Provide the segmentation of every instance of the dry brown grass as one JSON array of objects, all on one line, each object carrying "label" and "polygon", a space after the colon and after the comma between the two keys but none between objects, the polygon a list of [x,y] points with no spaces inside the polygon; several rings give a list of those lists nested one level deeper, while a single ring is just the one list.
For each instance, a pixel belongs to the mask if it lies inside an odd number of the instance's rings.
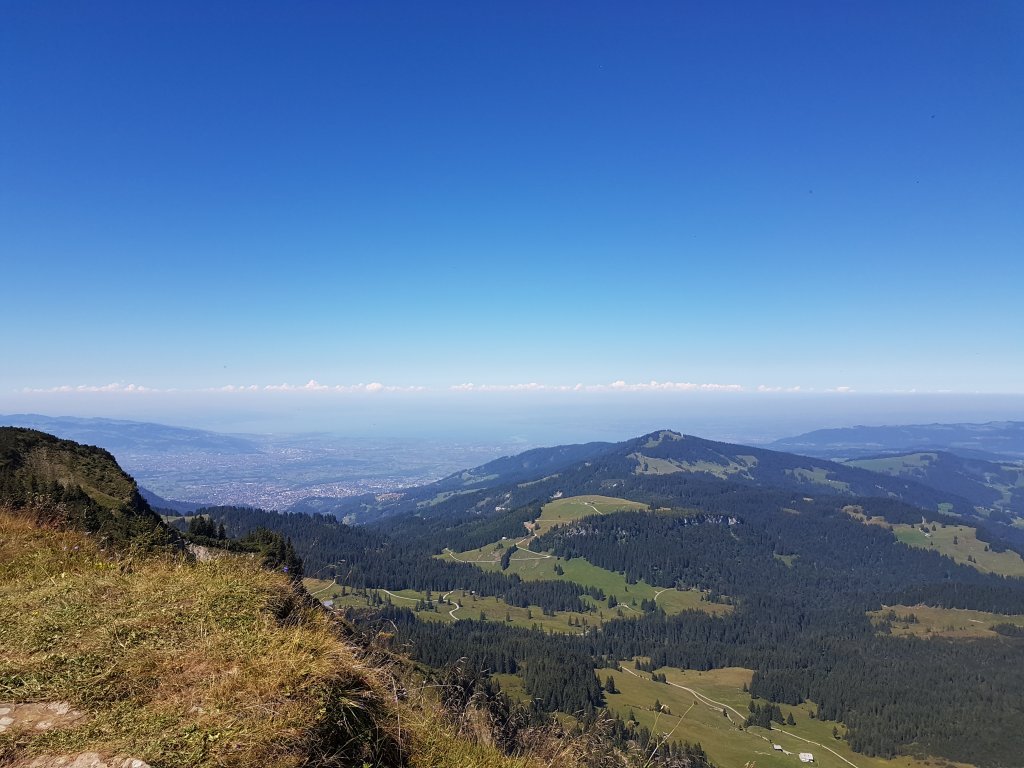
[{"label": "dry brown grass", "polygon": [[35,754],[69,754],[92,749],[108,755],[130,755],[160,766],[232,765],[287,766],[403,762],[402,740],[394,713],[394,696],[384,673],[368,668],[338,634],[329,617],[299,596],[283,576],[265,571],[249,558],[229,557],[202,564],[171,556],[113,558],[99,550],[86,534],[44,529],[6,513],[0,513],[0,701],[68,701],[88,715],[77,727],[40,733],[0,734],[0,761]]}]

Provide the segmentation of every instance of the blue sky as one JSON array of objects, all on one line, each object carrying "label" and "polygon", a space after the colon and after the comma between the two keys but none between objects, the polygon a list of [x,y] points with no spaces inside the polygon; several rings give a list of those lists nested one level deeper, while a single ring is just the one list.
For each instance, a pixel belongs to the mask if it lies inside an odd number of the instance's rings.
[{"label": "blue sky", "polygon": [[1024,393],[1024,266],[1024,6],[1014,2],[931,2],[729,3],[4,3],[0,8],[0,247],[6,330],[0,339],[0,410],[94,411],[140,387],[209,406],[210,390],[278,386],[359,389],[417,388],[457,398],[466,384],[528,398],[516,386],[642,395],[667,387],[681,398],[710,389],[891,392]]}]

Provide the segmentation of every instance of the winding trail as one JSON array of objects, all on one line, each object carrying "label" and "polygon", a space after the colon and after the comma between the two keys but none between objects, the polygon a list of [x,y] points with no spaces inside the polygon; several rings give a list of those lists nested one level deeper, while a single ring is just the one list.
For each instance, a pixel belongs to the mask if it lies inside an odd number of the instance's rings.
[{"label": "winding trail", "polygon": [[[710,708],[720,711],[725,709],[730,723],[734,723],[728,712],[734,713],[739,717],[741,725],[745,720],[744,716],[732,706],[716,701],[694,689],[671,681],[667,681],[668,685],[687,691],[699,701]],[[857,765],[826,745],[797,735],[789,731],[778,730],[777,733],[820,747],[854,768],[858,768]],[[623,670],[638,678],[647,680],[647,678],[626,667],[622,667]],[[752,733],[750,734],[770,743],[773,741],[767,737]]]},{"label": "winding trail", "polygon": [[[398,595],[386,589],[379,588],[379,591],[383,592],[394,598],[400,599],[413,602],[418,602],[420,598],[412,598]],[[461,609],[461,605],[453,600],[455,607],[448,612],[450,616],[457,621],[460,620],[459,617],[455,616],[455,612]],[[447,600],[448,596],[456,590],[452,590],[445,594],[442,599]]]},{"label": "winding trail", "polygon": [[[455,616],[455,612],[459,610],[461,606],[457,601],[453,601],[455,607],[449,611],[449,615],[456,621],[460,620],[459,617]],[[445,594],[442,598],[442,600],[447,600],[449,595],[453,593],[456,590],[452,590]]]},{"label": "winding trail", "polygon": [[[464,563],[486,563],[493,564],[497,562],[494,558],[472,559],[465,559],[457,557],[455,553],[449,548],[445,547],[442,552],[448,555],[453,561]],[[536,553],[528,550],[532,556],[520,557],[513,557],[511,561],[516,562],[549,559],[554,555],[543,553]]]},{"label": "winding trail", "polygon": [[310,593],[311,596],[315,597],[319,594],[330,589],[336,585],[333,582],[320,589]]}]

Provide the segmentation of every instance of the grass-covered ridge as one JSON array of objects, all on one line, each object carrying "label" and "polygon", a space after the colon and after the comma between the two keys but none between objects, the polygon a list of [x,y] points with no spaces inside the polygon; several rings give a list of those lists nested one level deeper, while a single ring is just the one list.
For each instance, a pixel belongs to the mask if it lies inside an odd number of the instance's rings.
[{"label": "grass-covered ridge", "polygon": [[26,485],[34,483],[38,493],[45,489],[44,483],[56,483],[64,487],[78,486],[96,503],[108,509],[116,509],[127,504],[136,504],[137,488],[135,481],[120,469],[111,454],[103,449],[57,438],[45,433],[29,429],[2,427],[0,431],[0,472],[26,480]]},{"label": "grass-covered ridge", "polygon": [[31,429],[0,427],[0,504],[15,509],[28,510],[39,520],[95,533],[106,543],[116,546],[158,546],[170,544],[175,538],[141,496],[135,480],[123,471],[109,452],[96,447],[83,445]]},{"label": "grass-covered ridge", "polygon": [[136,757],[159,766],[232,765],[292,766],[304,764],[311,754],[346,753],[352,759],[387,755],[399,749],[398,735],[386,729],[388,700],[381,678],[369,671],[331,628],[327,614],[302,600],[285,577],[264,570],[250,558],[226,557],[199,564],[171,555],[112,560],[86,533],[41,529],[25,519],[2,512],[0,519],[0,624],[0,699],[11,702],[66,701],[86,716],[72,727],[42,732],[0,734],[0,762],[38,754],[73,754],[88,751]]}]

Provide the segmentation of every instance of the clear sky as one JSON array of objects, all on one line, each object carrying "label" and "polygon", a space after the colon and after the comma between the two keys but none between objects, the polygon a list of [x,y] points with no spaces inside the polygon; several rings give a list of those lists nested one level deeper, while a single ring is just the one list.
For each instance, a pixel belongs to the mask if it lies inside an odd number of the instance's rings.
[{"label": "clear sky", "polygon": [[457,400],[470,385],[526,398],[517,386],[629,396],[667,390],[682,398],[725,387],[752,397],[761,389],[1024,394],[1024,4],[1017,2],[337,2],[245,2],[0,2],[0,278],[5,324],[0,340],[0,411],[97,412],[140,393],[213,409],[212,389],[246,387],[291,398],[286,386],[336,394],[427,395]]}]

